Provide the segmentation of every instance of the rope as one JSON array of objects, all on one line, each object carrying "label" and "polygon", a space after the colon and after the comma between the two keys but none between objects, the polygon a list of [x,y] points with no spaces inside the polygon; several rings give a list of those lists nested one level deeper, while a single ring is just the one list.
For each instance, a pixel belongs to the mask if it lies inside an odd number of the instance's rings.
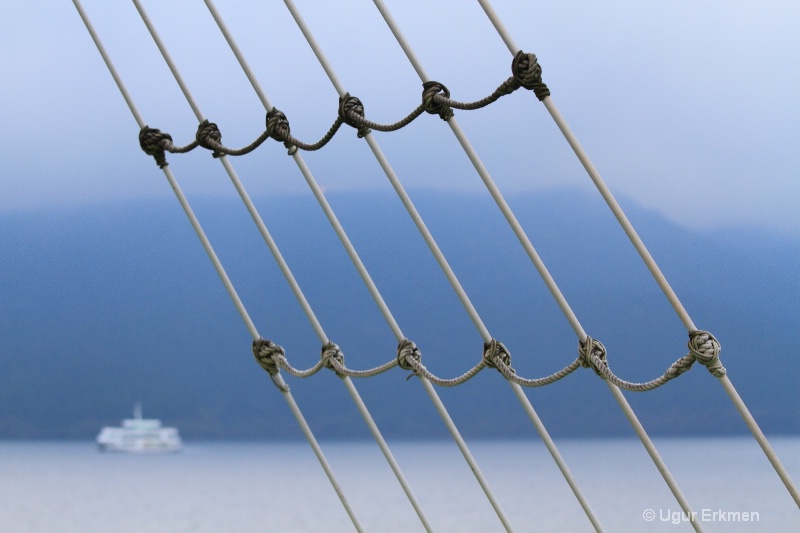
[{"label": "rope", "polygon": [[[465,383],[487,366],[497,369],[512,385],[593,524],[599,530],[599,525],[566,468],[552,441],[519,386],[529,387],[548,385],[570,374],[580,366],[591,368],[606,381],[687,515],[694,516],[618,388],[637,392],[652,391],[689,370],[696,360],[718,377],[793,497],[800,506],[799,494],[725,373],[726,371],[719,358],[720,344],[709,332],[697,330],[680,302],[549,97],[550,92],[541,77],[541,68],[535,55],[517,51],[512,62],[512,75],[490,95],[480,100],[467,103],[451,100],[449,91],[443,84],[429,80],[380,0],[374,0],[423,82],[422,103],[402,120],[386,126],[365,119],[364,107],[359,99],[343,93],[290,0],[285,1],[340,94],[338,116],[322,140],[309,145],[292,137],[286,116],[268,104],[253,79],[210,0],[206,2],[267,110],[266,130],[252,143],[241,149],[229,149],[222,144],[222,135],[217,125],[203,118],[138,0],[133,1],[200,122],[195,141],[185,146],[174,146],[171,135],[145,125],[78,1],[73,0],[110,72],[140,127],[139,142],[143,151],[153,157],[168,178],[218,273],[253,337],[253,356],[284,395],[315,452],[319,448],[278,371],[282,369],[301,379],[315,374],[325,366],[343,379],[358,403],[361,401],[348,377],[370,377],[398,366],[419,377],[435,404],[441,405],[429,383],[449,387]],[[315,318],[311,321],[324,341],[320,361],[308,370],[298,370],[291,366],[282,347],[260,337],[191,211],[167,165],[166,153],[185,153],[199,146],[211,151],[214,158],[220,158],[260,230],[263,225],[241,184],[224,156],[249,154],[269,137],[283,143],[295,159],[397,338],[402,334],[300,157],[297,150],[321,150],[335,136],[343,123],[356,129],[359,138],[365,137],[485,340],[482,360],[458,378],[441,379],[429,372],[421,362],[421,353],[415,344],[404,337],[399,344],[396,359],[369,370],[350,370],[345,365],[341,348],[327,339]],[[545,104],[689,332],[689,353],[673,363],[662,376],[644,383],[624,381],[609,369],[604,345],[586,335],[513,215],[455,121],[452,109],[478,110],[521,87],[532,91]],[[503,344],[491,338],[407,196],[369,134],[371,129],[392,132],[409,124],[423,113],[436,114],[448,122],[581,340],[579,341],[579,357],[563,369],[545,378],[528,379],[517,376],[511,365],[510,354]],[[361,530],[319,449],[317,455],[357,530]],[[513,52],[512,42],[504,36],[504,31],[488,2],[479,1]],[[510,526],[476,469],[473,468],[491,503],[508,531]],[[311,320],[313,313],[297,287],[298,298]],[[427,530],[431,530],[409,491],[407,493]],[[453,424],[451,432],[462,450],[466,451]],[[264,226],[262,233],[272,251],[273,246]],[[442,405],[440,412],[447,425],[449,418]],[[291,284],[294,281],[286,266],[284,273]],[[692,524],[699,531],[699,525],[693,519]]]},{"label": "rope", "polygon": [[719,343],[713,335],[704,331],[695,331],[690,333],[690,339],[688,343],[689,353],[679,359],[669,367],[661,377],[644,383],[635,383],[623,380],[615,375],[610,369],[607,362],[605,348],[600,342],[589,337],[579,346],[579,359],[582,366],[593,369],[602,377],[620,388],[635,392],[652,391],[689,370],[696,360],[703,365],[716,377],[722,377],[727,373],[719,358],[721,348]]},{"label": "rope", "polygon": [[453,387],[464,383],[479,373],[486,365],[483,360],[468,371],[460,376],[452,379],[443,379],[436,376],[429,371],[421,362],[421,353],[415,344],[411,341],[407,339],[403,339],[398,346],[397,365],[404,369],[412,371],[412,375],[422,376],[432,383],[444,387]]},{"label": "rope", "polygon": [[[177,181],[165,161],[159,164],[203,246],[216,271],[254,340],[260,339],[258,332],[243,305],[192,210]],[[363,531],[350,506],[330,466],[306,421],[287,387],[281,390],[282,394],[316,456],[355,527],[359,531]],[[112,63],[102,43],[79,0],[73,0],[73,3],[119,89],[130,109],[141,130],[146,127],[145,123]],[[279,386],[283,384],[279,373],[272,376],[275,383]],[[137,3],[137,7],[146,21],[146,17]]]},{"label": "rope", "polygon": [[[360,524],[323,453],[297,405],[279,373],[270,373],[270,377],[283,394],[296,418],[301,428],[319,461],[340,501],[357,531],[363,531]],[[133,1],[142,19],[179,85],[184,93],[187,101],[194,111],[201,125],[205,119],[199,109],[161,40],[143,8],[138,0]],[[267,230],[252,206],[252,204],[234,170],[225,157],[220,157],[223,166],[259,225],[260,229]],[[264,235],[274,253],[279,254],[276,247],[264,230]],[[254,341],[262,339],[252,327]],[[257,359],[261,359],[259,349]],[[256,347],[261,348],[263,344]]]},{"label": "rope", "polygon": [[324,368],[332,369],[340,377],[346,377],[364,378],[373,377],[389,370],[397,366],[397,361],[393,360],[378,367],[367,370],[354,370],[347,368],[344,364],[344,357],[338,345],[330,342],[322,346],[322,359],[311,367],[305,370],[301,370],[296,368],[291,365],[283,352],[276,352],[269,355],[272,359],[271,365],[279,367],[296,378],[307,378],[314,375]]},{"label": "rope", "polygon": [[[458,447],[495,512],[506,530],[512,531],[511,525],[468,447],[431,383],[424,376],[420,376],[420,381],[440,415],[445,425]],[[399,343],[405,338],[399,326],[389,310],[373,281],[367,272],[339,223],[304,164],[302,164],[301,169],[340,239],[365,284]],[[286,5],[340,96],[347,94],[310,31],[291,0],[284,0]],[[371,132],[364,136],[401,197],[408,199],[385,158],[372,137]],[[416,223],[422,224],[421,217],[412,215]],[[404,201],[405,205],[410,205],[410,200]],[[296,160],[300,165],[300,158],[296,156]],[[243,69],[246,64],[240,60]],[[254,86],[258,85],[251,80]]]},{"label": "rope", "polygon": [[[451,284],[485,342],[491,340],[489,333],[445,259],[382,152],[370,134],[365,136],[366,140],[419,230]],[[512,383],[511,386],[551,453],[553,457],[591,521],[597,529],[602,529],[593,512],[580,491],[566,464],[529,401],[521,392],[518,385]],[[319,46],[291,0],[283,0],[340,96],[347,94]],[[501,508],[495,501],[488,487],[479,475],[479,471],[472,468],[501,521],[508,531],[511,527]],[[423,383],[434,401],[440,403],[438,398],[434,398],[430,381],[424,378]],[[441,87],[431,85],[423,87],[432,95],[442,91]],[[449,109],[430,109],[442,113],[442,119],[450,115]],[[467,461],[471,463],[471,456],[467,455],[466,446],[460,445]],[[385,18],[390,16],[386,10],[376,3]],[[423,83],[428,81],[421,72]],[[404,47],[408,54],[411,49]],[[418,65],[414,64],[420,73]]]},{"label": "rope", "polygon": [[[580,340],[584,340],[586,335],[577,318],[569,306],[564,297],[505,200],[456,120],[454,116],[447,122],[456,137],[520,242],[528,254],[557,303],[577,334]],[[617,389],[612,389],[629,421],[635,429],[639,437],[650,452],[651,458],[688,516],[694,516],[683,495],[672,478],[672,476],[627,402]],[[390,29],[423,83],[430,79],[386,7],[381,0],[373,0]],[[577,489],[577,485],[570,483],[576,496],[594,525],[598,529],[599,523],[585,500]],[[528,411],[532,421],[539,428],[538,418],[529,402],[526,398],[522,405]],[[529,58],[524,68],[533,74],[530,82],[534,81],[536,70]],[[541,425],[540,434],[546,442],[551,440]],[[521,400],[525,398],[520,389],[515,391]],[[699,524],[693,520],[693,526],[698,530]],[[553,454],[560,466],[560,458]],[[561,472],[567,472],[565,464]],[[546,96],[544,102],[550,99]],[[517,384],[512,385],[516,387],[521,387]]]},{"label": "rope", "polygon": [[[625,214],[601,176],[551,98],[547,96],[540,99],[578,158],[584,168],[650,272],[690,335],[697,330],[691,318]],[[800,507],[800,491],[793,482],[763,433],[728,377],[724,373],[724,368],[715,366],[709,369],[719,380],[740,415],[755,438],[797,505]],[[519,49],[488,0],[478,0],[485,13],[512,54]],[[698,530],[698,525],[692,520],[693,526]]]},{"label": "rope", "polygon": [[[365,118],[362,100],[347,93],[340,95],[337,118],[324,136],[316,143],[305,143],[292,136],[289,122],[284,113],[267,105],[266,128],[253,142],[242,148],[235,149],[224,146],[221,133],[216,123],[201,119],[194,142],[184,146],[175,146],[170,135],[144,125],[139,134],[140,146],[146,154],[154,157],[160,168],[166,165],[165,152],[176,153],[187,153],[200,146],[210,151],[215,159],[223,155],[238,156],[249,154],[270,138],[283,143],[291,156],[299,149],[307,151],[316,151],[328,145],[344,123],[356,129],[359,138],[363,138],[372,130],[387,132],[397,131],[408,125],[425,112],[436,115],[446,121],[453,117],[452,109],[473,110],[482,108],[515,91],[521,87],[534,91],[540,99],[550,94],[541,79],[541,69],[534,54],[526,54],[520,51],[512,62],[512,76],[505,81],[490,95],[477,101],[468,103],[451,100],[449,90],[439,82],[429,81],[423,82],[422,103],[401,120],[390,124],[381,124]],[[175,68],[173,71],[187,98],[192,99]],[[200,118],[199,107],[191,100],[191,105]]]}]

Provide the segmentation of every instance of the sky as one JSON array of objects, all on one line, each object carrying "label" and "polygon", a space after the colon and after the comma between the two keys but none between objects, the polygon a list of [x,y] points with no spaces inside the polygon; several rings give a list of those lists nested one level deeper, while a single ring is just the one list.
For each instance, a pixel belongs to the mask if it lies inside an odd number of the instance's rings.
[{"label": "sky", "polygon": [[[800,235],[800,126],[800,4],[792,1],[553,2],[543,3],[496,0],[492,3],[520,48],[537,54],[554,101],[616,196],[657,211],[689,228],[761,227],[794,236]],[[0,20],[1,140],[5,155],[0,163],[0,213],[81,206],[117,200],[167,197],[172,193],[157,166],[137,147],[138,128],[71,2],[4,2]],[[297,6],[346,89],[364,102],[367,117],[378,122],[395,122],[420,103],[420,81],[372,3],[359,0],[329,2],[298,0]],[[336,116],[337,95],[282,2],[256,6],[220,0],[216,3],[272,104],[287,113],[294,136],[311,143],[321,137]],[[595,194],[591,183],[543,106],[531,95],[519,91],[484,110],[455,114],[487,168],[504,193],[564,188]],[[143,3],[205,116],[219,124],[226,145],[240,148],[264,130],[264,111],[202,1],[147,2]],[[431,78],[446,84],[454,98],[468,102],[490,94],[510,73],[511,55],[476,1],[385,1]],[[177,145],[192,140],[197,122],[131,3],[86,0],[83,4],[147,124],[171,133]],[[374,134],[406,188],[481,191],[483,186],[446,125],[426,114],[401,132]],[[328,147],[305,158],[324,190],[388,189],[388,184],[363,141],[345,127]],[[308,193],[303,179],[280,144],[270,141],[253,154],[233,161],[251,195]],[[234,190],[208,152],[169,156],[172,167],[189,197],[234,195]]]}]

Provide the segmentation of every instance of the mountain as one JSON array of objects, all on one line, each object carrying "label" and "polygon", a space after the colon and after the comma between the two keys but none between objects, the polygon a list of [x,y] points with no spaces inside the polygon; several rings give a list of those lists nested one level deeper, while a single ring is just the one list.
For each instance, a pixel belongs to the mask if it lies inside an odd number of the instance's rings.
[{"label": "mountain", "polygon": [[[187,438],[301,438],[298,428],[282,398],[252,357],[250,336],[176,201],[148,200],[73,209],[22,212],[0,215],[0,438],[92,438],[102,425],[115,424],[140,400],[146,413],[178,427]],[[624,208],[698,327],[712,332],[722,342],[722,358],[732,381],[767,434],[800,432],[800,398],[795,384],[800,373],[792,332],[800,331],[800,242],[753,228],[711,232],[689,231],[626,201]],[[643,381],[657,376],[686,351],[686,331],[602,201],[573,191],[511,195],[510,204],[586,332],[605,343],[611,368],[626,380]],[[413,199],[489,331],[509,348],[514,368],[524,377],[539,377],[557,371],[577,357],[577,337],[489,196],[412,190]],[[483,341],[398,200],[384,193],[331,193],[328,198],[405,336],[419,345],[427,368],[444,377],[459,375],[479,360]],[[257,197],[256,204],[329,338],[340,345],[351,368],[369,368],[394,358],[397,342],[312,196]],[[195,199],[194,208],[260,334],[283,346],[295,367],[308,368],[319,359],[320,343],[245,210],[230,199]],[[699,366],[657,391],[626,394],[645,427],[653,434],[727,434],[747,431],[722,388],[707,371]],[[632,435],[630,428],[604,383],[590,370],[580,369],[560,382],[526,392],[551,433],[558,436]],[[519,437],[535,434],[512,392],[495,371],[486,370],[463,386],[438,392],[464,434],[471,437]],[[396,369],[375,378],[354,381],[384,434],[393,438],[439,438],[446,433],[419,381]],[[367,431],[338,377],[326,371],[306,380],[285,376],[313,431],[323,438],[368,438]]]}]

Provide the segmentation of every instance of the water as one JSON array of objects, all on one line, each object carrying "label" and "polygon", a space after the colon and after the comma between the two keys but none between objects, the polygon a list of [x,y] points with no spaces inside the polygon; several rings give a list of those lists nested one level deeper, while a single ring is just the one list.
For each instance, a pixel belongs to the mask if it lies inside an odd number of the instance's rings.
[{"label": "water", "polygon": [[[98,453],[90,442],[0,442],[0,532],[232,532],[352,531],[354,529],[306,443],[188,443],[183,454],[139,456]],[[659,439],[655,443],[707,531],[800,531],[800,512],[752,438],[720,439]],[[559,447],[591,505],[608,531],[692,531],[638,440],[581,440],[559,442]],[[477,441],[469,444],[498,500],[517,531],[591,531],[592,527],[542,444],[528,441]],[[434,529],[447,532],[489,532],[503,529],[454,444],[445,442],[391,442],[392,449]],[[350,502],[366,531],[407,532],[423,529],[376,445],[367,442],[328,442],[322,446]],[[774,438],[771,442],[795,480],[800,479],[800,438]],[[646,510],[652,510],[652,521],[645,521]]]}]

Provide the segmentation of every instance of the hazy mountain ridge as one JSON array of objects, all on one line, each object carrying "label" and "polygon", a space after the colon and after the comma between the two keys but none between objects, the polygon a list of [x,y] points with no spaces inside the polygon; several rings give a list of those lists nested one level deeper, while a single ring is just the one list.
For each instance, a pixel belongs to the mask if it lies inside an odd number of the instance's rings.
[{"label": "hazy mountain ridge", "polygon": [[[180,209],[174,201],[140,201],[68,211],[21,213],[0,216],[0,242],[4,251],[0,273],[0,438],[90,437],[101,427],[127,415],[134,401],[142,400],[148,413],[175,424],[189,437],[297,437],[299,433],[279,394],[251,358],[249,336]],[[699,328],[711,330],[722,342],[723,358],[733,381],[766,431],[788,433],[800,432],[800,404],[794,383],[800,371],[789,344],[800,320],[799,243],[754,230],[738,243],[733,234],[690,232],[626,202],[625,209]],[[510,196],[515,213],[587,332],[607,344],[611,367],[627,380],[650,380],[685,352],[686,332],[600,199],[564,192]],[[490,332],[510,348],[513,366],[524,376],[546,375],[564,366],[576,356],[577,338],[488,196],[417,191],[411,195]],[[406,336],[420,345],[426,366],[447,378],[461,373],[479,359],[482,342],[396,197],[375,193],[329,194],[329,200]],[[393,357],[396,342],[313,199],[304,195],[256,199],[259,209],[329,337],[343,348],[349,366],[365,369]],[[195,201],[195,210],[261,334],[284,346],[295,367],[310,367],[319,356],[319,343],[244,209],[229,200]],[[703,368],[696,368],[660,391],[628,395],[647,429],[659,433],[693,434],[745,431],[723,391]],[[627,423],[599,378],[583,368],[556,385],[529,391],[529,398],[553,433],[577,436],[629,433]],[[502,379],[486,371],[465,386],[439,392],[465,434],[486,437],[530,434],[533,430]],[[441,436],[445,431],[418,383],[398,370],[356,383],[386,435],[407,438]],[[329,372],[304,381],[287,378],[313,429],[322,437],[367,437],[365,428],[336,377]]]}]

